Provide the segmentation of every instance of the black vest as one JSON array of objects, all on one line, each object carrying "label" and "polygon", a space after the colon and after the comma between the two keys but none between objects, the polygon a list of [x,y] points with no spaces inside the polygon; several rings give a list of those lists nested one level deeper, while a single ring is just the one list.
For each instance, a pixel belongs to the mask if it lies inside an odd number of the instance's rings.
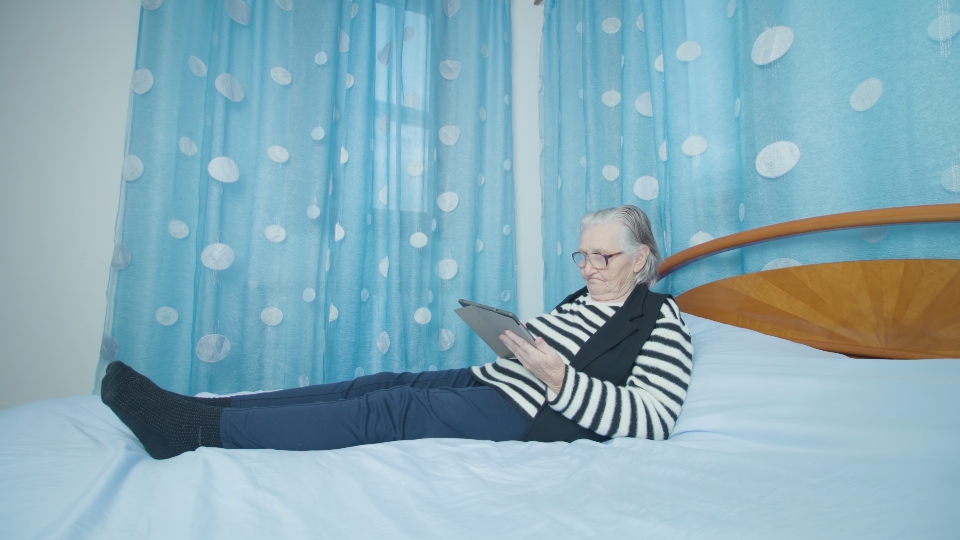
[{"label": "black vest", "polygon": [[[669,295],[650,292],[644,284],[638,284],[620,309],[594,334],[584,344],[570,362],[572,368],[591,377],[607,381],[617,386],[623,386],[630,374],[643,345],[648,339],[659,317],[662,304]],[[580,439],[589,439],[600,442],[610,440],[578,425],[544,403],[532,421],[522,440],[548,442],[563,441],[570,442]],[[586,292],[586,286],[563,300],[560,305],[571,302]]]}]

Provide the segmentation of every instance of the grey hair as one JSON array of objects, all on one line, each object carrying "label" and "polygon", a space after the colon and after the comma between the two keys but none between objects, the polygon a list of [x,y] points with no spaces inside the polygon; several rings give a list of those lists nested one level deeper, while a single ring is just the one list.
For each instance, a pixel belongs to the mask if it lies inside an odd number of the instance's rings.
[{"label": "grey hair", "polygon": [[658,268],[662,259],[657,243],[654,237],[649,219],[643,211],[634,205],[625,205],[598,210],[583,215],[580,221],[580,232],[592,227],[603,225],[613,222],[620,222],[620,245],[624,252],[630,256],[634,256],[638,254],[642,246],[647,246],[650,251],[644,266],[636,277],[636,283],[646,283],[650,288],[658,281]]}]

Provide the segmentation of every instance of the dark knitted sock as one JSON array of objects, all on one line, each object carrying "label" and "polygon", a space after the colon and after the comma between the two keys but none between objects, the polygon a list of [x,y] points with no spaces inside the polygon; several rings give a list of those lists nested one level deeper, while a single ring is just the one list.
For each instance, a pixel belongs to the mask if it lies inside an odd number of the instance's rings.
[{"label": "dark knitted sock", "polygon": [[201,446],[222,447],[220,436],[220,417],[223,407],[204,404],[161,389],[145,377],[121,362],[113,362],[108,367],[101,386],[101,400],[133,431],[150,455],[156,459],[166,459],[197,448]]},{"label": "dark knitted sock", "polygon": [[154,387],[158,391],[192,402],[223,408],[227,408],[231,406],[231,397],[217,397],[213,398],[189,396],[175,393],[161,388],[154,383],[148,378],[138,372],[121,361],[116,361],[107,366],[107,374],[110,375],[111,370],[114,370],[112,377],[119,373],[123,373],[125,378],[141,378],[141,384]]}]

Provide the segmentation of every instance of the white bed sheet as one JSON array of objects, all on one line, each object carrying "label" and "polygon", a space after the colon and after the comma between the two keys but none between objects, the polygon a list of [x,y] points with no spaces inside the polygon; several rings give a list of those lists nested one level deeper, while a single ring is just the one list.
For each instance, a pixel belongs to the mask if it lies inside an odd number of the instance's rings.
[{"label": "white bed sheet", "polygon": [[0,538],[231,538],[415,538],[638,537],[663,538],[955,537],[960,528],[960,377],[960,361],[914,361],[854,360],[686,315],[694,336],[695,366],[688,398],[670,441],[616,440],[609,443],[498,443],[458,440],[406,441],[325,452],[203,449],[164,461],[153,461],[125,426],[94,396],[42,401],[0,412]]}]

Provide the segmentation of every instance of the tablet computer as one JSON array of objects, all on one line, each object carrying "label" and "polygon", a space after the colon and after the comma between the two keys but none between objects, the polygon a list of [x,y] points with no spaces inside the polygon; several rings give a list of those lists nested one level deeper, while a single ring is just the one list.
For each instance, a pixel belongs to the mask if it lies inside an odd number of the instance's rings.
[{"label": "tablet computer", "polygon": [[532,344],[536,343],[535,339],[512,312],[502,310],[489,306],[461,299],[459,303],[464,307],[454,310],[500,358],[513,358],[513,354],[499,338],[504,331],[510,330]]}]

